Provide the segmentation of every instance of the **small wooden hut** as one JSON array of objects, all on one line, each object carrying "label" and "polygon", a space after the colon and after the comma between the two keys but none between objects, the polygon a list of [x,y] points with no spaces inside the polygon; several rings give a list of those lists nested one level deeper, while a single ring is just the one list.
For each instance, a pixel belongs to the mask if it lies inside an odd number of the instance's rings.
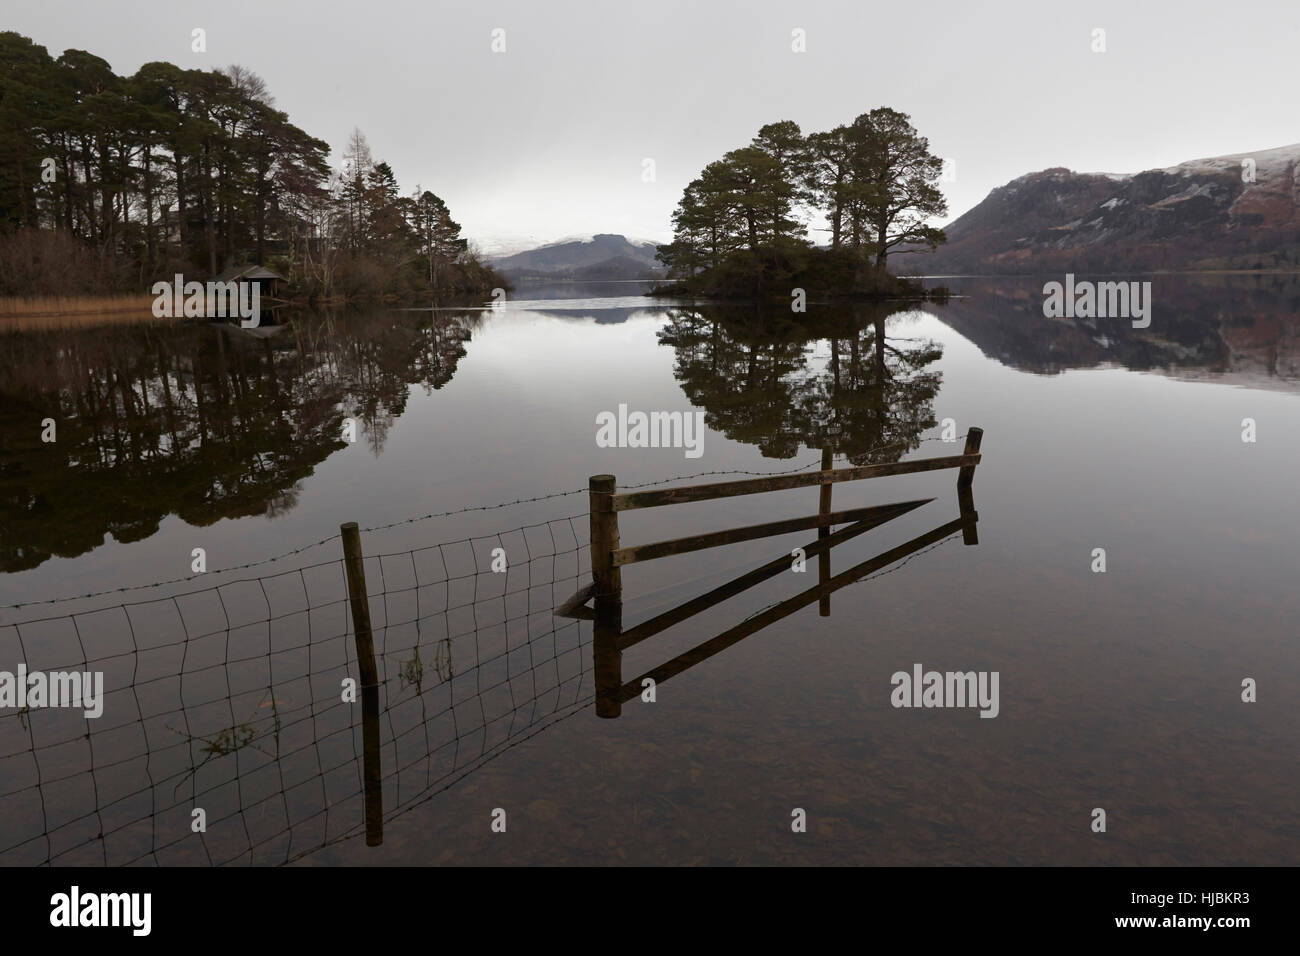
[{"label": "small wooden hut", "polygon": [[256,284],[259,288],[259,296],[263,299],[273,299],[278,298],[280,287],[285,280],[277,273],[263,266],[252,264],[247,264],[228,269],[215,277],[215,281],[226,282],[235,282],[241,285],[248,284]]}]

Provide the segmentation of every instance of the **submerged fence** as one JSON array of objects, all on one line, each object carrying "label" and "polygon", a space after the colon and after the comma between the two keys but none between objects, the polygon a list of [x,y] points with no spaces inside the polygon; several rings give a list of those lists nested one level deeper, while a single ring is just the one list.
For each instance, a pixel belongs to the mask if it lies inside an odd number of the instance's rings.
[{"label": "submerged fence", "polygon": [[[971,483],[981,458],[982,428],[971,427],[961,455],[834,469],[831,450],[824,450],[820,471],[645,491],[618,491],[614,475],[598,475],[589,477],[589,522],[592,581],[565,601],[556,613],[593,620],[597,715],[606,718],[620,717],[622,704],[636,696],[646,686],[664,682],[816,600],[821,616],[829,616],[832,593],[960,534],[966,546],[979,544]],[[628,682],[622,675],[622,651],[784,572],[791,564],[785,555],[625,631],[622,616],[622,566],[814,528],[819,537],[794,553],[818,558],[818,584],[777,604]],[[935,500],[923,499],[831,512],[832,488],[837,483],[958,468],[957,488],[960,517],[836,575],[831,575],[831,548]],[[809,487],[819,486],[819,510],[816,514],[633,546],[620,546],[619,512]]]},{"label": "submerged fence", "polygon": [[[595,702],[598,715],[613,716],[637,682],[621,682],[619,658],[624,648],[775,573],[776,561],[626,632],[608,617],[606,582],[618,576],[618,565],[794,528],[817,527],[819,540],[807,550],[822,560],[823,606],[832,591],[958,529],[974,544],[973,513],[966,487],[960,520],[830,580],[828,549],[921,502],[885,507],[886,514],[830,513],[829,483],[871,474],[929,470],[918,462],[829,473],[826,451],[816,472],[786,479],[819,464],[818,460],[784,472],[713,471],[593,493],[593,510],[497,533],[399,551],[362,553],[375,542],[350,525],[317,545],[342,540],[336,557],[301,567],[65,614],[46,613],[0,626],[0,661],[22,661],[28,673],[103,673],[102,716],[86,718],[82,708],[40,706],[0,710],[0,865],[283,864],[363,835],[369,845],[382,842],[385,823],[421,804],[513,746]],[[705,475],[761,475],[739,490],[821,485],[820,516],[685,540],[620,550],[604,516],[606,498],[625,507],[713,495],[736,484],[635,495],[632,490]],[[962,485],[978,459],[978,430],[964,457],[943,460],[943,467],[962,467]],[[731,629],[739,635],[757,631],[757,620]],[[210,574],[226,576],[280,558]],[[592,566],[591,540],[599,541],[597,567]],[[842,521],[856,522],[838,533],[829,526]],[[123,593],[178,584],[165,581]],[[579,607],[595,595],[596,611]],[[582,489],[527,500],[581,494]]]},{"label": "submerged fence", "polygon": [[[375,683],[363,682],[351,621],[344,558],[174,595],[0,626],[1,659],[23,661],[30,671],[103,672],[102,717],[86,718],[80,708],[34,708],[0,714],[0,864],[285,863],[363,832],[376,843],[375,826],[435,794],[528,735],[574,712],[592,699],[591,666],[578,623],[555,619],[552,609],[587,571],[585,531],[574,526],[575,515],[480,538],[364,557],[374,635]],[[498,546],[513,558],[504,571],[484,572]],[[365,814],[376,782],[382,783],[383,812]],[[390,768],[377,780],[363,780],[362,765]],[[204,811],[206,832],[195,832],[195,809]],[[345,699],[347,678],[357,685],[354,702]]]}]

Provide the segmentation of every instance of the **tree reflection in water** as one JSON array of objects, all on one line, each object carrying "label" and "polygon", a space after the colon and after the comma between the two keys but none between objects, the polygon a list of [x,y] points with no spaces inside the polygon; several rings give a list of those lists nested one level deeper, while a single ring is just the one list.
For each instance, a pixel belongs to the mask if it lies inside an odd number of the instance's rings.
[{"label": "tree reflection in water", "polygon": [[[248,331],[226,324],[145,325],[0,334],[0,572],[34,569],[53,555],[72,558],[99,546],[107,533],[125,543],[154,535],[162,518],[174,513],[194,526],[207,526],[220,519],[260,514],[275,517],[295,507],[300,483],[330,454],[344,446],[343,418],[354,418],[357,436],[378,457],[392,423],[405,409],[410,383],[437,390],[451,380],[481,314],[434,311],[288,317],[282,324]],[[41,441],[42,420],[55,421],[57,441]]]},{"label": "tree reflection in water", "polygon": [[936,425],[932,406],[941,384],[941,373],[931,368],[942,357],[942,347],[932,340],[909,338],[897,334],[908,322],[908,312],[884,302],[796,314],[709,306],[670,310],[658,340],[676,350],[674,372],[691,404],[705,409],[708,426],[736,441],[757,445],[765,457],[792,458],[801,447],[832,448],[855,464],[892,462],[919,446],[922,433]]}]

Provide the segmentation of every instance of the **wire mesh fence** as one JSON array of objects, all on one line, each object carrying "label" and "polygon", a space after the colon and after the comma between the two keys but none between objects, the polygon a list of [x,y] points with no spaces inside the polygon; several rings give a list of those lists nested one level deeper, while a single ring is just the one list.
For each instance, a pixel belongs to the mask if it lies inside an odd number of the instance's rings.
[{"label": "wire mesh fence", "polygon": [[[27,673],[103,673],[102,715],[88,718],[81,707],[27,707],[0,711],[0,864],[282,864],[367,831],[362,757],[377,758],[382,777],[383,819],[391,819],[432,796],[518,741],[578,710],[592,698],[591,659],[580,622],[555,618],[552,612],[588,572],[585,514],[486,536],[365,557],[378,677],[372,714],[365,714],[364,688],[349,697],[346,681],[360,684],[342,556],[295,569],[63,616],[51,615],[0,626],[0,659],[23,662]],[[366,719],[377,720],[377,735],[367,735]]]}]

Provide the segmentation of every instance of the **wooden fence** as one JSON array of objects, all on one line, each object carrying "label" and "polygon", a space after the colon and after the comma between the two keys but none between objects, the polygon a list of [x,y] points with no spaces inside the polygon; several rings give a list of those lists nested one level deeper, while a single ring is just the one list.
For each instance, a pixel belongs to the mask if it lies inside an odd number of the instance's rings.
[{"label": "wooden fence", "polygon": [[[639,693],[645,677],[659,683],[816,600],[822,617],[829,615],[831,593],[959,531],[968,546],[978,543],[971,485],[981,454],[982,428],[971,427],[961,455],[834,469],[829,449],[823,452],[821,471],[620,494],[613,475],[592,475],[589,484],[592,582],[555,610],[559,615],[593,620],[598,715],[617,718],[623,703]],[[645,561],[816,527],[819,537],[803,549],[805,557],[818,557],[820,583],[625,684],[621,676],[621,653],[625,649],[790,568],[790,556],[785,555],[624,632],[622,625],[622,567]],[[831,548],[934,500],[930,498],[831,512],[832,487],[838,482],[959,468],[957,486],[961,517],[835,576],[830,575]],[[621,545],[618,515],[624,511],[804,487],[819,486],[818,514],[631,546]],[[834,532],[833,525],[850,525]]]}]

